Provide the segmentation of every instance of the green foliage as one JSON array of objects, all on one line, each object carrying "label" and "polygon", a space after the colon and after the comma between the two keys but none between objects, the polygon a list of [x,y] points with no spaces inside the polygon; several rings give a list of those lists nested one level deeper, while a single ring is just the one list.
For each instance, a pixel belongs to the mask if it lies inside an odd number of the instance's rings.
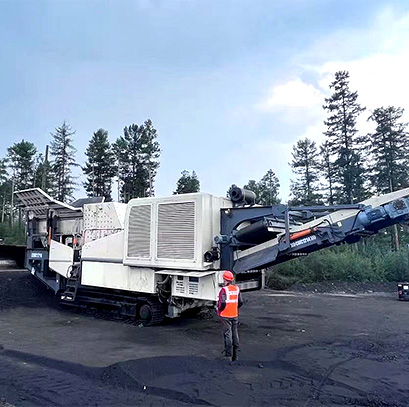
[{"label": "green foliage", "polygon": [[329,150],[334,159],[333,165],[336,196],[337,203],[351,203],[358,202],[365,198],[364,179],[364,169],[361,155],[361,151],[364,146],[365,140],[357,135],[356,123],[358,116],[366,109],[357,104],[358,92],[352,92],[349,88],[349,73],[346,71],[340,71],[335,73],[335,79],[330,86],[334,93],[330,97],[325,99],[325,105],[322,107],[328,112],[328,119],[324,122],[328,129],[324,133],[327,137]]},{"label": "green foliage", "polygon": [[3,244],[16,245],[23,245],[26,243],[25,238],[25,228],[23,224],[18,224],[11,226],[8,222],[0,223],[0,239],[3,239]]},{"label": "green foliage", "polygon": [[390,106],[386,108],[382,107],[374,110],[368,120],[372,121],[377,124],[374,133],[368,135],[369,139],[369,150],[371,159],[370,176],[371,182],[377,193],[386,193],[398,190],[408,186],[409,158],[409,145],[408,134],[406,130],[408,124],[400,122],[404,111],[403,109]]},{"label": "green foliage", "polygon": [[181,172],[181,176],[177,182],[177,185],[176,190],[172,193],[175,194],[181,194],[199,192],[200,190],[200,182],[195,171],[193,170],[191,176],[189,172],[185,170]]},{"label": "green foliage", "polygon": [[15,143],[7,149],[7,157],[8,163],[12,171],[12,175],[14,182],[14,189],[17,191],[33,187],[35,178],[34,174],[35,162],[35,157],[37,150],[34,144],[23,139],[20,143]]},{"label": "green foliage", "polygon": [[7,180],[7,176],[6,159],[0,159],[0,184],[4,183]]},{"label": "green foliage", "polygon": [[154,184],[157,171],[159,167],[160,146],[157,140],[157,132],[150,119],[142,125],[133,124],[124,128],[124,135],[118,138],[113,147],[117,161],[118,169],[118,174],[121,185],[120,192],[122,201],[126,203],[133,198],[139,197],[154,196]]},{"label": "green foliage", "polygon": [[317,252],[305,257],[295,259],[275,266],[267,272],[267,285],[272,288],[284,289],[295,283],[311,283],[329,281],[352,281],[357,282],[380,281],[400,281],[409,279],[409,252],[407,247],[395,252],[390,250],[388,245],[380,239],[368,239],[369,241],[359,243],[351,246],[347,245]]},{"label": "green foliage", "polygon": [[255,192],[256,196],[256,203],[259,204],[268,206],[269,205],[279,204],[280,200],[278,196],[280,184],[278,179],[274,172],[270,168],[267,172],[259,182],[254,181],[256,180],[251,180],[242,188]]},{"label": "green foliage", "polygon": [[278,196],[279,189],[280,185],[277,177],[274,172],[270,169],[263,177],[258,184],[259,192],[259,200],[260,204],[265,205],[272,205],[280,203]]},{"label": "green foliage", "polygon": [[75,179],[72,174],[72,169],[79,166],[76,162],[75,155],[77,151],[73,145],[73,140],[72,136],[76,133],[72,129],[69,124],[64,121],[62,125],[56,128],[54,133],[51,134],[53,138],[50,150],[53,160],[51,164],[51,171],[54,177],[53,189],[52,193],[59,201],[63,202],[69,199],[72,199],[76,184]]},{"label": "green foliage", "polygon": [[319,166],[321,175],[325,181],[324,185],[323,185],[325,193],[324,192],[323,196],[325,200],[328,205],[334,205],[335,201],[334,198],[335,166],[331,154],[330,148],[330,144],[327,139],[320,147],[320,161]]},{"label": "green foliage", "polygon": [[318,156],[319,154],[315,142],[307,138],[298,141],[296,145],[294,145],[292,155],[293,159],[290,165],[294,173],[298,175],[298,179],[294,181],[291,181],[292,205],[310,205],[320,203],[321,197],[318,191],[319,168],[320,169]]},{"label": "green foliage", "polygon": [[44,192],[49,193],[50,187],[51,187],[49,177],[50,169],[50,165],[48,161],[45,161],[44,157],[41,153],[36,156],[34,171],[35,176],[34,179],[34,187],[41,188]]},{"label": "green foliage", "polygon": [[94,133],[85,153],[88,159],[82,171],[87,175],[87,179],[84,183],[85,190],[86,190],[89,197],[98,196],[104,196],[106,201],[111,201],[112,179],[116,174],[115,157],[108,139],[108,133],[105,129],[100,129]]},{"label": "green foliage", "polygon": [[11,204],[12,186],[11,180],[4,180],[0,185],[0,214],[1,212],[0,218],[0,222],[10,221],[11,208]]}]

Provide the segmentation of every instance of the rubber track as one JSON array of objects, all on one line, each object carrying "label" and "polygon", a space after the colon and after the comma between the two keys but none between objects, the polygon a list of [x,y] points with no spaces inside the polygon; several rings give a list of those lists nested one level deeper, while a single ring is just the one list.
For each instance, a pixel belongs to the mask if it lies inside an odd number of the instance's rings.
[{"label": "rubber track", "polygon": [[[142,320],[136,317],[132,317],[120,313],[120,303],[119,299],[122,297],[125,303],[132,303],[135,305],[140,306],[146,304],[150,305],[152,309],[152,319],[146,326],[158,325],[164,321],[165,317],[165,311],[164,307],[159,301],[154,298],[148,298],[145,296],[122,296],[117,293],[106,293],[105,297],[101,296],[101,292],[96,293],[99,294],[92,298],[92,290],[86,290],[86,292],[79,292],[75,301],[73,302],[65,301],[61,300],[59,304],[75,308],[81,313],[87,314],[96,318],[105,320],[116,321],[139,326],[143,324]],[[115,311],[107,309],[99,309],[95,307],[100,306],[108,305],[117,307]],[[108,303],[110,300],[115,302],[115,304]]]}]

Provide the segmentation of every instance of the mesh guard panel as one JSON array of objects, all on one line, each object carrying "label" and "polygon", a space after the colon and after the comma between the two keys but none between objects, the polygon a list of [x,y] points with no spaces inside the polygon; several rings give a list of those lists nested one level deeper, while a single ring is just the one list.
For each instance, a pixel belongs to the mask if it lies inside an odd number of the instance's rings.
[{"label": "mesh guard panel", "polygon": [[131,208],[129,216],[128,243],[128,257],[139,258],[150,258],[151,224],[151,205],[139,205]]},{"label": "mesh guard panel", "polygon": [[194,260],[195,256],[195,202],[184,202],[182,203],[167,203],[158,205],[158,236],[157,257],[163,259],[179,259]]}]

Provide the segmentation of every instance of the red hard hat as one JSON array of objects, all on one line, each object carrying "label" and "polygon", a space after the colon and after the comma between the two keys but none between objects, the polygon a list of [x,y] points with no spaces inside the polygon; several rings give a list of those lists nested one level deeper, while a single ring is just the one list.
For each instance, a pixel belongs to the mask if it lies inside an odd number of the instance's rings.
[{"label": "red hard hat", "polygon": [[232,272],[230,271],[224,271],[223,275],[223,279],[228,281],[232,281],[234,280],[234,276]]}]

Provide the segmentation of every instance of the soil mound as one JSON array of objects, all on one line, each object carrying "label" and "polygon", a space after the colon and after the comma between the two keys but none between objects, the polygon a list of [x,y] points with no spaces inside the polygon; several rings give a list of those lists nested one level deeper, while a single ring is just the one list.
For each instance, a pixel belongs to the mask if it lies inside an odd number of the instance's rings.
[{"label": "soil mound", "polygon": [[0,310],[4,309],[24,306],[29,307],[47,307],[54,304],[55,299],[54,294],[50,291],[39,281],[34,277],[30,275],[28,271],[22,270],[2,270],[0,273]]}]

